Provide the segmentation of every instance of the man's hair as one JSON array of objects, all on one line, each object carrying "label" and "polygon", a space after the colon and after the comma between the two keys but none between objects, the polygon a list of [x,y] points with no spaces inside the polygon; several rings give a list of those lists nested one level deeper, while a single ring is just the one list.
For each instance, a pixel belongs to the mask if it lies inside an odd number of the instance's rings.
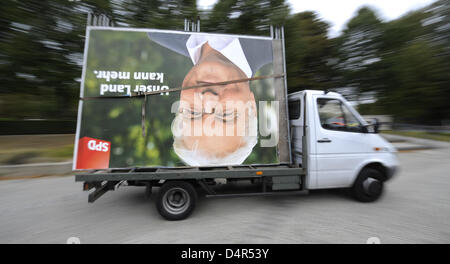
[{"label": "man's hair", "polygon": [[183,136],[182,133],[174,133],[173,129],[179,129],[182,125],[182,114],[177,114],[172,124],[172,130],[174,137],[173,147],[176,154],[180,157],[183,162],[191,166],[196,166],[235,165],[239,165],[243,163],[247,157],[251,154],[254,147],[257,143],[258,139],[257,133],[258,123],[257,115],[249,108],[248,115],[248,122],[246,122],[246,129],[245,134],[242,138],[244,144],[233,152],[223,157],[217,157],[203,153],[195,147],[191,150],[187,149],[182,141]]}]

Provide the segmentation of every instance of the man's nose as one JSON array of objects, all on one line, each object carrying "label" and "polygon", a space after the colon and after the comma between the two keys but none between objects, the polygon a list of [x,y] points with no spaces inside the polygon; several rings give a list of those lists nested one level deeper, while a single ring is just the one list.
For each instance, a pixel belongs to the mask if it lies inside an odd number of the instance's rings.
[{"label": "man's nose", "polygon": [[202,97],[203,100],[202,101],[204,109],[204,111],[206,114],[210,114],[214,113],[216,105],[217,105],[219,98],[220,97],[216,94],[211,93],[207,92],[209,93],[204,93]]}]

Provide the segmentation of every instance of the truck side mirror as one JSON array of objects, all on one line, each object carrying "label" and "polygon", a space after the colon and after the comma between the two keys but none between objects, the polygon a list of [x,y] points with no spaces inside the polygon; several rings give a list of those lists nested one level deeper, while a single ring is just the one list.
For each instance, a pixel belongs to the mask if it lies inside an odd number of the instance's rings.
[{"label": "truck side mirror", "polygon": [[377,118],[373,118],[372,120],[368,121],[368,124],[362,127],[363,134],[364,133],[379,133],[379,123]]},{"label": "truck side mirror", "polygon": [[374,129],[374,133],[379,133],[379,124],[380,126],[379,122],[377,118],[373,118],[372,124]]}]

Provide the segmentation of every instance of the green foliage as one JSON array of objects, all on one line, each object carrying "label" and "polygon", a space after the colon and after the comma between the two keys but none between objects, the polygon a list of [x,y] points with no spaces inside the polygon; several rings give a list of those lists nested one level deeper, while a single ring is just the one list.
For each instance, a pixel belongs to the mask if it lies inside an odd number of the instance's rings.
[{"label": "green foliage", "polygon": [[397,131],[383,131],[380,133],[389,134],[398,135],[410,137],[414,137],[428,139],[442,141],[450,142],[450,133],[438,132],[432,132],[412,131],[399,131],[395,130]]},{"label": "green foliage", "polygon": [[358,11],[356,16],[351,19],[347,24],[343,33],[338,39],[338,62],[335,69],[340,77],[339,87],[347,87],[348,93],[342,92],[351,100],[358,100],[362,93],[375,91],[379,82],[379,73],[377,70],[379,63],[379,57],[380,39],[382,35],[382,24],[376,13],[368,7],[363,7]]},{"label": "green foliage", "polygon": [[333,88],[332,75],[332,71],[330,59],[332,59],[333,51],[332,41],[327,36],[329,25],[319,19],[315,13],[311,12],[303,12],[294,15],[287,20],[285,30],[286,42],[285,40],[286,50],[286,60],[289,92],[293,92],[308,89],[325,90],[329,88]]},{"label": "green foliage", "polygon": [[368,8],[361,8],[356,16],[350,20],[342,36],[338,37],[339,62],[336,66],[336,70],[341,78],[340,87],[345,87],[350,90],[353,96],[349,99],[358,100],[369,99],[377,101],[373,104],[362,106],[363,111],[374,111],[366,114],[384,113],[394,115],[396,121],[439,125],[444,121],[450,119],[448,99],[450,95],[450,86],[448,40],[450,36],[450,30],[441,30],[448,28],[449,14],[449,6],[443,1],[437,1],[432,6],[409,13],[393,21],[383,22],[379,19],[374,11]]},{"label": "green foliage", "polygon": [[[0,13],[1,20],[0,65],[2,87],[0,91],[1,101],[8,101],[4,96],[15,94],[17,107],[6,107],[7,112],[13,113],[13,117],[22,117],[41,118],[45,117],[64,118],[73,118],[76,113],[76,99],[78,84],[75,80],[80,77],[81,69],[75,58],[81,57],[83,39],[79,37],[82,32],[83,24],[78,13],[73,12],[74,4],[67,1],[43,1],[32,0],[28,1],[10,1],[2,2],[2,7]],[[25,113],[19,109],[25,105],[31,110]],[[73,13],[70,17],[66,14]],[[1,107],[3,111],[3,103]]]},{"label": "green foliage", "polygon": [[124,15],[117,16],[116,22],[127,26],[141,28],[152,28],[176,30],[183,30],[183,23],[185,18],[196,19],[198,14],[195,0],[126,0],[115,2],[114,9],[115,9]]},{"label": "green foliage", "polygon": [[262,1],[258,0],[225,0],[223,1],[219,1],[213,8],[211,12],[206,12],[201,16],[205,18],[202,22],[202,31],[211,32],[216,32],[251,35],[263,35],[267,36],[269,29],[269,25],[271,24],[280,26],[284,24],[289,14],[289,8],[284,0],[266,0]]},{"label": "green foliage", "polygon": [[[392,76],[392,81],[387,84],[389,91],[389,96],[382,97],[382,100],[393,113],[395,113],[397,118],[412,122],[428,123],[434,120],[443,120],[446,118],[445,113],[448,108],[448,88],[442,85],[441,81],[448,77],[448,71],[441,66],[445,63],[438,55],[438,51],[425,41],[418,40],[405,45],[394,54],[386,56],[386,60],[390,62],[391,67],[384,71]],[[391,85],[395,83],[395,87]]]}]

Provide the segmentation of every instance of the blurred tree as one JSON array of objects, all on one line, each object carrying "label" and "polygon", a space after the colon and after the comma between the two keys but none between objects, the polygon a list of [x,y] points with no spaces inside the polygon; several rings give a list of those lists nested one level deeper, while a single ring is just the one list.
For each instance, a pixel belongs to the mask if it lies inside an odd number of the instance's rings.
[{"label": "blurred tree", "polygon": [[350,100],[362,100],[363,95],[377,90],[379,83],[378,63],[381,59],[379,54],[381,42],[381,37],[383,33],[382,23],[375,11],[367,7],[361,7],[356,14],[347,24],[341,36],[336,41],[339,53],[338,57],[339,59],[336,70],[341,77],[339,85],[340,87],[339,91],[345,95]]},{"label": "blurred tree", "polygon": [[283,25],[289,15],[289,7],[285,2],[285,0],[267,0],[263,1],[253,0],[226,0],[222,1],[218,1],[214,6],[211,11],[206,11],[201,16],[205,18],[202,22],[202,31],[252,35],[263,35],[267,36],[269,32],[269,25],[274,25],[279,26]]},{"label": "blurred tree", "polygon": [[425,26],[429,26],[432,28],[432,32],[429,37],[432,42],[436,45],[440,45],[443,49],[440,55],[445,56],[450,56],[450,4],[448,0],[439,0],[434,3],[424,10],[429,14],[428,18],[422,21]]},{"label": "blurred tree", "polygon": [[313,89],[324,90],[334,87],[332,67],[333,59],[333,42],[327,37],[329,25],[318,18],[316,13],[312,12],[302,12],[290,17],[286,22],[285,33],[286,39],[285,43],[286,47],[286,58],[288,82],[288,86],[289,92],[293,92],[306,89]]},{"label": "blurred tree", "polygon": [[449,8],[448,1],[438,1],[428,7],[407,14],[393,21],[381,23],[371,11],[363,8],[348,24],[347,28],[339,39],[341,60],[338,66],[339,73],[343,78],[342,86],[353,87],[353,93],[359,98],[369,95],[367,98],[377,102],[359,108],[365,111],[371,110],[378,113],[393,114],[397,122],[404,122],[439,125],[450,119],[448,100],[450,96],[450,83],[448,39],[450,38]]},{"label": "blurred tree", "polygon": [[[1,21],[0,25],[1,33],[0,51],[2,79],[2,84],[0,109],[6,112],[9,118],[42,118],[73,119],[76,115],[76,106],[81,68],[86,16],[86,11],[110,13],[109,2],[105,0],[89,1],[62,1],[40,0],[16,1],[8,0],[2,4],[0,13]],[[10,103],[10,99],[14,99],[14,103]]]},{"label": "blurred tree", "polygon": [[[2,27],[2,39],[0,45],[2,62],[0,68],[2,75],[2,97],[8,102],[8,97],[13,96],[16,101],[16,108],[8,109],[12,117],[28,117],[39,118],[51,116],[60,118],[73,117],[75,113],[73,105],[76,86],[74,79],[80,76],[80,68],[70,57],[75,48],[80,50],[80,40],[77,35],[72,35],[73,26],[67,18],[67,14],[73,5],[71,3],[50,1],[31,1],[6,1],[6,9],[2,9],[2,24],[9,24],[9,27]],[[32,95],[32,101],[24,100]]]},{"label": "blurred tree", "polygon": [[189,18],[195,20],[197,16],[197,11],[196,0],[172,0],[168,1],[156,0],[124,0],[118,1],[114,4],[116,10],[117,23],[131,27],[148,28],[168,29],[173,30],[183,30],[184,20],[185,18]]},{"label": "blurred tree", "polygon": [[[441,63],[440,66],[443,72],[438,81],[442,98],[450,98],[450,4],[448,0],[439,0],[427,7],[426,12],[430,13],[430,18],[422,22],[427,26],[432,27],[432,32],[429,36],[431,45],[436,48],[437,54],[440,58]],[[441,124],[450,125],[450,107],[448,103],[445,103],[446,107],[443,107],[441,111],[442,115]]]},{"label": "blurred tree", "polygon": [[[380,51],[382,59],[379,64],[380,80],[377,89],[377,104],[383,107],[387,113],[394,114],[397,121],[404,122],[439,125],[450,118],[447,100],[450,96],[449,83],[449,59],[444,50],[448,47],[442,37],[445,33],[440,30],[445,29],[440,22],[445,21],[445,9],[448,17],[448,5],[439,5],[440,9],[432,6],[428,10],[424,9],[411,12],[395,20],[385,23]],[[438,10],[444,14],[435,15]]]},{"label": "blurred tree", "polygon": [[[397,120],[406,114],[401,108],[409,109],[412,108],[404,103],[410,100],[399,96],[400,94],[404,95],[407,89],[403,83],[402,78],[411,78],[400,72],[406,69],[401,69],[399,65],[410,62],[409,58],[399,55],[408,53],[405,47],[417,40],[425,35],[427,31],[422,25],[422,21],[428,15],[421,11],[415,11],[405,15],[395,20],[383,24],[383,34],[380,39],[380,53],[381,60],[376,64],[378,67],[379,80],[376,88],[372,88],[376,93],[375,97],[377,100],[376,104],[384,109],[385,113],[394,114]],[[420,44],[425,46],[425,43]],[[414,52],[410,49],[409,52]],[[399,111],[403,113],[401,115]]]},{"label": "blurred tree", "polygon": [[448,92],[448,88],[442,86],[440,82],[449,72],[443,67],[443,62],[442,57],[437,56],[439,51],[430,46],[430,44],[423,40],[418,40],[404,45],[398,52],[389,59],[392,63],[389,70],[394,77],[391,83],[389,83],[389,97],[384,97],[384,102],[393,113],[398,120],[415,123],[430,124],[435,124],[439,125],[439,121],[445,119],[445,112],[448,107],[448,97],[443,96]]}]

